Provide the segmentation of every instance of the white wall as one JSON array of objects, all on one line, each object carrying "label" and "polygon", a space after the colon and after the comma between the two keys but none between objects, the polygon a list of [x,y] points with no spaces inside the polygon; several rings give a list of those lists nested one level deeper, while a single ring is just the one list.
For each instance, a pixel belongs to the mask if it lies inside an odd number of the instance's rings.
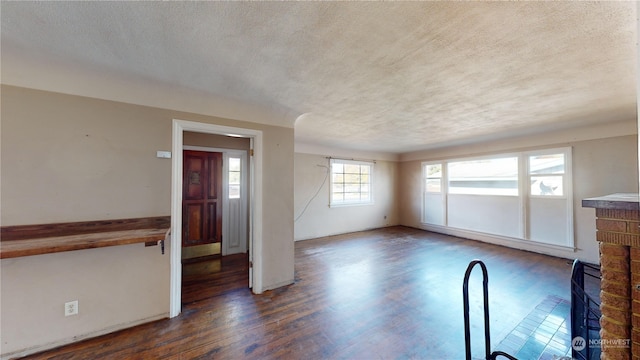
[{"label": "white wall", "polygon": [[582,199],[601,196],[616,193],[638,193],[638,135],[601,139],[579,142],[574,145],[573,160],[574,202],[574,230],[576,239],[577,257],[595,263],[599,263],[599,251],[596,240],[595,209],[582,207]]},{"label": "white wall", "polygon": [[294,203],[294,214],[297,219],[294,228],[294,240],[301,240],[400,224],[396,200],[398,175],[398,164],[393,161],[381,161],[377,160],[374,166],[373,183],[373,192],[374,204],[358,206],[329,207],[329,181],[328,175],[329,161],[325,155],[320,155],[296,153],[294,167],[294,184],[295,188]]}]

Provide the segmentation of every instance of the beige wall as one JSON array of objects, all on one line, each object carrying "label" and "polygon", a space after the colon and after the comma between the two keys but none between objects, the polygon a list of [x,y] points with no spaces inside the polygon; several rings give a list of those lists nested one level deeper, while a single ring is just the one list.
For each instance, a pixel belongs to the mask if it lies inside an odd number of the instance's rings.
[{"label": "beige wall", "polygon": [[[599,262],[598,247],[595,237],[595,211],[591,208],[583,208],[581,204],[582,199],[619,192],[638,192],[638,168],[637,135],[627,135],[608,138],[551,144],[547,144],[545,148],[568,146],[573,147],[573,181],[574,211],[574,231],[576,252],[566,251],[536,246],[525,247],[525,249],[554,255],[567,258],[577,258],[594,263]],[[401,205],[400,216],[403,225],[422,228],[421,220],[421,160],[401,162],[400,169],[400,175],[401,179],[399,201]],[[462,149],[451,149],[448,157],[469,155],[473,153],[464,154]],[[447,153],[437,153],[442,159],[447,158]],[[501,151],[518,150],[522,148],[505,148]],[[542,136],[538,140],[541,144],[545,141]],[[425,160],[436,160],[436,158],[425,158]],[[532,138],[528,141],[535,142],[536,138]]]},{"label": "beige wall", "polygon": [[[156,150],[171,150],[172,119],[178,119],[259,130],[263,131],[263,224],[263,282],[265,290],[293,282],[293,129],[278,127],[121,103],[7,86],[2,86],[1,113],[2,199],[0,220],[3,226],[12,225],[170,215],[171,160],[156,158]],[[141,244],[127,246],[0,260],[2,289],[1,308],[2,354],[45,346],[167,315],[169,310],[169,250],[163,257],[157,247],[146,248]],[[78,299],[80,316],[63,318],[64,302]]]},{"label": "beige wall", "polygon": [[[329,179],[323,182],[328,171],[329,161],[324,155],[319,155],[295,153],[295,209],[294,213],[297,220],[295,224],[295,239],[300,240],[395,225],[399,224],[398,210],[396,201],[398,177],[398,163],[389,161],[376,161],[374,166],[373,187],[374,204],[370,205],[329,208]],[[317,192],[317,197],[313,197]],[[306,205],[307,209],[303,212]]]},{"label": "beige wall", "polygon": [[[88,337],[168,316],[169,302],[169,266],[168,255],[162,255],[158,246],[146,248],[143,243],[130,245],[0,260],[1,272],[1,313],[0,326],[2,342],[2,355],[29,350],[40,350]],[[78,300],[79,315],[64,317],[64,302]]]}]

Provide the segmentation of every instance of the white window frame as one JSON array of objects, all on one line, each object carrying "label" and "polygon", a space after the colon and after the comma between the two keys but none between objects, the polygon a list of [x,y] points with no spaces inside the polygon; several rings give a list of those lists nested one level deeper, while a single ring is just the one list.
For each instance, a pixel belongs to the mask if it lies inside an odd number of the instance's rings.
[{"label": "white window frame", "polygon": [[[440,194],[445,193],[445,183],[444,185],[446,163],[442,162],[422,162],[423,172],[423,193]],[[440,191],[429,191],[427,188],[427,180],[440,179]],[[434,165],[440,165],[440,173],[441,173],[440,177],[430,177],[427,173],[427,168]]]},{"label": "white window frame", "polygon": [[[243,169],[245,160],[240,152],[237,154],[229,154],[227,158],[225,163],[227,164],[225,175],[227,178],[226,186],[227,188],[227,199],[243,199],[246,195],[243,188],[243,179],[245,175]],[[231,173],[235,173],[236,171],[239,175],[238,192],[237,197],[231,197]],[[240,170],[231,170],[231,159],[238,159],[240,163]]]},{"label": "white window frame", "polygon": [[[567,242],[564,246],[570,247],[575,249],[575,235],[573,221],[574,216],[573,201],[572,175],[573,171],[572,160],[572,147],[558,148],[535,150],[523,152],[523,164],[525,171],[524,187],[526,196],[523,201],[527,215],[531,214],[530,210],[531,202],[535,200],[540,200],[552,202],[558,201],[562,201],[566,202],[567,209],[565,214],[567,223]],[[563,195],[535,195],[531,194],[530,156],[545,155],[548,154],[564,154],[564,172],[561,176],[563,177]],[[526,217],[524,218],[525,234],[525,240],[541,244],[545,243],[532,239],[530,219]]]},{"label": "white window frame", "polygon": [[[521,234],[512,238],[490,233],[482,234],[497,238],[534,243],[540,245],[568,249],[575,249],[575,235],[573,229],[573,201],[572,174],[573,170],[572,161],[572,147],[557,148],[542,149],[517,152],[508,152],[479,157],[473,157],[433,160],[422,162],[422,171],[421,188],[422,192],[421,217],[421,223],[429,228],[440,229],[450,229],[455,232],[457,228],[450,227],[448,216],[450,196],[466,195],[464,194],[452,194],[449,190],[449,164],[453,162],[478,160],[482,159],[518,157],[518,195],[471,195],[475,196],[486,196],[493,197],[512,196],[520,199]],[[532,213],[530,207],[533,200],[538,201],[561,201],[566,202],[566,216],[567,228],[566,243],[548,243],[531,238],[530,217]],[[530,156],[564,154],[564,174],[549,174],[549,176],[562,176],[563,195],[533,195],[531,189],[531,176],[544,176],[548,174],[531,174],[530,167]],[[426,211],[426,194],[439,195],[435,192],[427,192],[426,181],[428,177],[426,171],[428,165],[441,164],[442,168],[441,189],[442,198],[443,224],[429,223]],[[469,233],[474,230],[461,230]]]},{"label": "white window frame", "polygon": [[[421,163],[422,169],[422,193],[421,216],[421,222],[424,224],[432,224],[427,218],[427,214],[425,210],[428,196],[440,196],[440,202],[442,209],[441,215],[442,217],[442,224],[434,223],[436,225],[446,225],[447,221],[446,217],[447,215],[447,206],[448,182],[446,180],[448,176],[447,171],[447,162],[443,160],[444,161],[430,161]],[[428,179],[440,179],[440,192],[428,191],[426,181]],[[427,172],[427,167],[432,165],[440,165],[441,175],[439,178],[433,177],[429,178]]]},{"label": "white window frame", "polygon": [[[532,151],[524,153],[525,165],[527,175],[525,188],[529,197],[534,198],[545,198],[568,199],[569,195],[572,194],[572,187],[571,172],[566,169],[572,169],[571,148],[555,148],[553,149],[548,149],[537,151]],[[530,163],[530,157],[540,155],[553,155],[556,154],[564,154],[564,172],[561,174],[531,174]],[[531,193],[531,178],[538,176],[562,177],[563,191],[563,195],[535,195]]]},{"label": "white window frame", "polygon": [[[330,207],[340,207],[353,206],[372,205],[374,202],[373,192],[374,180],[374,162],[370,161],[348,160],[332,158],[330,160],[330,167],[329,202]],[[353,201],[337,201],[333,199],[334,179],[333,172],[334,164],[351,165],[369,166],[369,200]]]}]

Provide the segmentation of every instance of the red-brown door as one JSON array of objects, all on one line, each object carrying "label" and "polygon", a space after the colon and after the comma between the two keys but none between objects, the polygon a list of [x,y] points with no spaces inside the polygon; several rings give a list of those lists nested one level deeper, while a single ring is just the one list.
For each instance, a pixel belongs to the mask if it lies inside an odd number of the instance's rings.
[{"label": "red-brown door", "polygon": [[184,150],[183,155],[183,226],[182,246],[189,246],[200,245],[221,242],[222,222],[222,153],[195,151]]}]

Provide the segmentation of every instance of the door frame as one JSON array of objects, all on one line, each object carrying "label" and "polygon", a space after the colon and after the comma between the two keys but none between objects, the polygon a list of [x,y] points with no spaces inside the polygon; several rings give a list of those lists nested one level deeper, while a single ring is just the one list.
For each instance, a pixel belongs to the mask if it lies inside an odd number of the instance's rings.
[{"label": "door frame", "polygon": [[262,159],[263,133],[259,130],[240,128],[197,122],[173,119],[172,128],[172,172],[171,205],[171,232],[170,255],[170,307],[169,316],[172,318],[180,314],[181,310],[182,265],[181,258],[182,247],[180,234],[182,233],[182,182],[183,160],[183,135],[184,131],[250,138],[253,156],[249,156],[249,189],[250,193],[249,216],[249,257],[253,267],[249,269],[250,283],[254,293],[259,294],[263,292],[262,252],[263,247],[262,230],[263,221],[262,204]]}]

